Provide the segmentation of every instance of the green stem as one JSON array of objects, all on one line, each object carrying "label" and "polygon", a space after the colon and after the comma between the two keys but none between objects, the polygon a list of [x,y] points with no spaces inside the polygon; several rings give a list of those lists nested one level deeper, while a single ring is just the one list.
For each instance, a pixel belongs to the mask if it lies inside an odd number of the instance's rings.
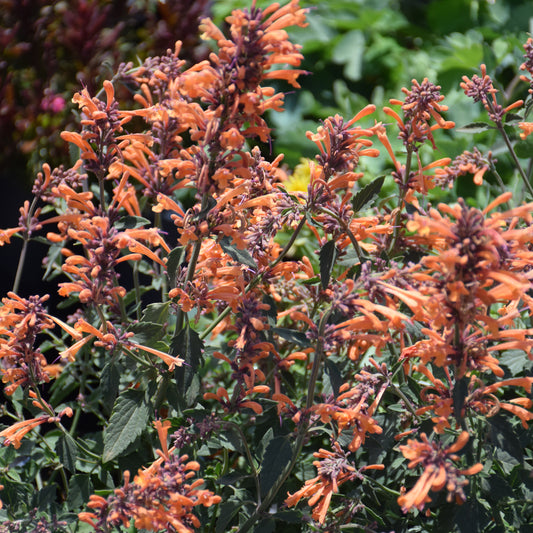
[{"label": "green stem", "polygon": [[[195,243],[191,252],[191,256],[189,260],[186,277],[184,284],[184,289],[187,290],[187,284],[194,279],[197,263],[201,248],[202,243],[202,239],[200,237]],[[183,327],[185,314],[181,308],[179,307],[176,318],[176,326],[175,330],[178,334]],[[202,198],[200,212],[204,212],[207,208],[208,204],[208,195],[204,194]]]},{"label": "green stem", "polygon": [[348,236],[354,248],[360,263],[363,263],[364,260],[362,251],[357,240],[355,236],[346,223],[342,218],[328,209],[322,207],[321,211],[335,218],[340,225],[342,229]]},{"label": "green stem", "polygon": [[324,356],[323,336],[331,311],[329,309],[322,317],[318,329],[318,338],[316,348],[316,352],[308,385],[304,418],[300,424],[297,435],[294,449],[291,460],[284,470],[282,474],[277,480],[253,513],[239,529],[236,533],[245,533],[250,530],[260,517],[263,512],[270,507],[272,502],[294,468],[300,455],[309,426],[308,418],[309,410],[313,404],[317,378]]},{"label": "green stem", "polygon": [[[495,123],[498,130],[502,136],[510,154],[517,168],[527,190],[530,196],[533,197],[533,188],[530,183],[525,172],[520,163],[509,138],[502,122],[500,121]],[[488,104],[491,111],[493,111],[493,107],[489,100]]]},{"label": "green stem", "polygon": [[136,317],[140,322],[141,316],[141,300],[140,285],[138,265],[136,261],[133,266],[133,280],[135,296],[136,306]]},{"label": "green stem", "polygon": [[234,422],[228,421],[224,421],[223,425],[230,427],[236,430],[239,434],[242,442],[244,446],[245,453],[251,468],[254,479],[255,486],[256,488],[258,505],[262,504],[261,503],[261,495],[258,470],[255,467],[252,455],[245,436],[240,426]]},{"label": "green stem", "polygon": [[26,221],[26,227],[23,236],[23,243],[18,263],[14,282],[12,292],[17,293],[19,289],[23,269],[27,253],[27,250],[30,238],[29,235],[29,227],[38,201],[37,197],[34,197],[28,211],[28,215]]},{"label": "green stem", "polygon": [[397,208],[397,212],[393,222],[393,232],[390,244],[388,250],[389,255],[392,255],[396,247],[400,232],[400,226],[401,216],[404,205],[404,199],[408,189],[408,185],[413,152],[411,148],[408,148],[406,154],[406,162],[405,167],[404,182],[401,186],[399,192],[399,200]]}]

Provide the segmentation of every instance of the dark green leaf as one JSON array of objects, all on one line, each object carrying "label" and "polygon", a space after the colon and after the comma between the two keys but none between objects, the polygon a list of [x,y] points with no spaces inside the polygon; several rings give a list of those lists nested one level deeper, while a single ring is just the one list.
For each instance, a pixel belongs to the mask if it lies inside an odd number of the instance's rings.
[{"label": "dark green leaf", "polygon": [[176,247],[168,254],[166,267],[169,280],[169,285],[171,289],[176,286],[176,280],[177,270],[180,265],[182,261],[183,247]]},{"label": "dark green leaf", "polygon": [[139,216],[128,215],[119,219],[117,223],[115,224],[115,228],[121,231],[127,229],[134,229],[150,224],[150,220]]},{"label": "dark green leaf", "polygon": [[480,533],[484,532],[489,524],[490,518],[480,502],[474,500],[470,500],[458,508],[455,517],[456,524],[460,533]]},{"label": "dark green leaf", "polygon": [[335,363],[330,359],[326,357],[325,364],[325,371],[326,375],[329,379],[330,384],[335,398],[339,397],[338,396],[340,387],[343,383],[343,378],[339,369]]},{"label": "dark green leaf", "polygon": [[154,303],[150,304],[143,310],[142,314],[142,318],[143,322],[150,322],[159,324],[163,324],[167,322],[168,318],[168,310],[170,305],[170,301],[160,303]]},{"label": "dark green leaf", "polygon": [[270,326],[274,326],[277,322],[277,308],[275,300],[269,295],[264,295],[262,302],[264,304],[269,305],[269,309],[264,311],[267,318]]},{"label": "dark green leaf", "polygon": [[510,456],[501,454],[497,456],[499,460],[508,464],[510,470],[518,464],[523,462],[523,448],[508,419],[498,414],[487,419],[490,425],[489,438],[492,444]]},{"label": "dark green leaf", "polygon": [[380,176],[367,185],[362,189],[358,191],[352,200],[352,206],[355,214],[360,211],[371,202],[374,198],[378,196],[380,192],[384,182],[385,176]]},{"label": "dark green leaf", "polygon": [[162,333],[162,329],[161,324],[143,321],[143,322],[134,323],[129,327],[129,331],[134,333],[132,340],[137,343],[143,345],[154,347],[153,344],[159,340],[160,340]]},{"label": "dark green leaf", "polygon": [[326,289],[329,283],[330,277],[338,254],[334,240],[325,243],[322,247],[319,254],[320,270],[320,275],[322,287]]},{"label": "dark green leaf", "polygon": [[47,511],[54,503],[56,499],[56,485],[52,484],[44,487],[34,494],[35,507],[42,511]]},{"label": "dark green leaf", "polygon": [[308,279],[300,280],[298,280],[298,283],[304,285],[315,285],[320,283],[321,281],[320,277],[316,276],[313,277]]},{"label": "dark green leaf", "polygon": [[70,434],[66,433],[61,435],[57,442],[56,447],[56,452],[61,462],[65,468],[71,472],[75,472],[75,466],[77,458],[77,447],[75,442],[73,438]]},{"label": "dark green leaf", "polygon": [[276,527],[275,521],[271,518],[269,519],[263,519],[254,527],[253,532],[254,533],[273,533],[275,530],[275,525]]},{"label": "dark green leaf", "polygon": [[275,335],[276,334],[286,340],[295,344],[300,347],[307,347],[311,345],[309,340],[303,332],[296,331],[286,328],[276,327],[271,329]]},{"label": "dark green leaf", "polygon": [[105,365],[102,371],[100,382],[100,389],[104,405],[109,406],[108,409],[113,405],[116,399],[118,392],[120,380],[120,371],[117,364],[112,360]]},{"label": "dark green leaf", "polygon": [[455,131],[463,133],[478,133],[489,130],[494,128],[487,123],[481,122],[473,122],[461,127],[456,129]]},{"label": "dark green leaf", "polygon": [[287,510],[276,513],[276,519],[281,520],[285,522],[292,523],[299,523],[302,519],[302,515],[301,511],[295,510]]},{"label": "dark green leaf", "polygon": [[68,497],[67,501],[70,509],[75,509],[84,506],[88,501],[90,496],[93,491],[90,475],[86,474],[75,474],[70,480],[69,484]]},{"label": "dark green leaf", "polygon": [[505,115],[505,119],[504,119],[506,124],[521,121],[525,120],[524,119],[522,116],[514,113],[506,113]]},{"label": "dark green leaf", "polygon": [[150,407],[146,401],[145,395],[144,391],[136,389],[128,389],[118,397],[114,405],[109,423],[104,432],[104,448],[102,460],[105,462],[111,461],[119,455],[139,436],[143,433],[148,426],[150,414]]},{"label": "dark green leaf", "polygon": [[203,344],[197,332],[192,329],[188,323],[184,327],[172,340],[170,347],[172,355],[182,358],[184,362],[183,366],[175,368],[174,374],[176,382],[178,398],[185,403],[186,406],[191,406],[196,400],[186,393],[193,383],[193,379],[203,361],[202,352],[203,354]]},{"label": "dark green leaf", "polygon": [[240,249],[232,243],[231,237],[225,235],[219,242],[224,252],[228,254],[232,259],[241,264],[243,264],[252,268],[257,269],[257,265],[255,261],[249,252],[245,249]]},{"label": "dark green leaf", "polygon": [[230,500],[220,504],[220,511],[215,530],[216,533],[226,533],[228,530],[227,526],[235,515],[239,512],[242,507],[242,503],[239,501],[234,501]]},{"label": "dark green leaf", "polygon": [[266,495],[283,473],[290,461],[292,456],[292,449],[288,438],[284,436],[279,436],[274,438],[269,442],[262,461],[260,476],[260,486],[262,496]]}]

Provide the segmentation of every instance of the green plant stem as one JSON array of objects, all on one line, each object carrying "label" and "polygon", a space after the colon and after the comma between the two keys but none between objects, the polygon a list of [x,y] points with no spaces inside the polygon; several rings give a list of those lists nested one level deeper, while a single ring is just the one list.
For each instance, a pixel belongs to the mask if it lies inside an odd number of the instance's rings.
[{"label": "green plant stem", "polygon": [[17,293],[19,289],[23,270],[27,253],[30,238],[28,229],[31,223],[32,218],[38,201],[37,197],[34,197],[28,211],[28,216],[26,220],[26,230],[23,235],[23,243],[18,262],[17,267],[15,278],[13,285],[12,292]]},{"label": "green plant stem", "polygon": [[101,323],[102,327],[102,331],[104,335],[107,334],[107,322],[105,318],[104,314],[101,308],[97,303],[95,306],[95,308]]},{"label": "green plant stem", "polygon": [[338,221],[342,229],[348,236],[355,250],[357,256],[361,265],[364,261],[363,254],[358,242],[355,236],[343,219],[328,209],[322,207],[321,211],[335,218]]},{"label": "green plant stem", "polygon": [[413,152],[412,148],[408,148],[406,154],[406,160],[404,178],[405,181],[400,188],[399,193],[399,199],[397,207],[397,212],[394,218],[393,225],[393,234],[388,249],[389,256],[393,254],[395,250],[399,236],[401,216],[404,205],[404,199],[407,191]]},{"label": "green plant stem", "polygon": [[244,447],[245,453],[251,468],[254,480],[254,483],[256,488],[258,505],[262,504],[261,503],[261,495],[259,479],[259,475],[255,466],[252,455],[245,436],[240,426],[234,422],[228,421],[224,421],[223,425],[230,427],[234,429],[239,433],[242,443]]},{"label": "green plant stem", "polygon": [[[503,123],[500,121],[495,123],[498,130],[502,136],[504,141],[511,156],[530,196],[533,197],[533,188],[529,181],[525,172],[520,163],[505,129]],[[493,110],[492,104],[489,102],[489,107]]]},{"label": "green plant stem", "polygon": [[272,502],[294,468],[300,455],[309,426],[308,415],[309,417],[309,410],[313,404],[317,378],[324,357],[323,336],[331,311],[329,310],[324,313],[319,324],[316,351],[311,374],[309,378],[304,417],[298,429],[296,440],[291,460],[280,476],[265,496],[264,500],[260,503],[254,512],[238,530],[237,533],[245,533],[250,530],[260,517],[263,512],[268,509]]},{"label": "green plant stem", "polygon": [[[201,248],[202,243],[202,239],[198,238],[195,242],[192,250],[188,265],[184,287],[186,289],[187,284],[194,279],[197,263]],[[177,334],[183,327],[185,314],[181,308],[179,307],[176,318],[176,325],[175,330]],[[208,195],[204,194],[202,198],[200,212],[204,212],[207,208],[208,204]]]},{"label": "green plant stem", "polygon": [[[164,271],[162,271],[161,267],[157,264],[158,274],[161,279],[161,300],[163,303],[167,301],[168,297],[168,288],[167,277]],[[161,218],[161,213],[157,212],[154,217],[154,226],[160,231],[162,227]]]},{"label": "green plant stem", "polygon": [[136,317],[140,322],[141,316],[141,300],[140,285],[138,265],[137,262],[135,262],[132,269],[134,289],[135,294],[136,310]]}]

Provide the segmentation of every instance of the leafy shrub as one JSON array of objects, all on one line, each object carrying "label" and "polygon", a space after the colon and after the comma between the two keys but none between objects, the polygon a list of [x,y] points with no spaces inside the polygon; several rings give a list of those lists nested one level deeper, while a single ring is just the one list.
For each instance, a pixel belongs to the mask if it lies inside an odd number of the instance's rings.
[{"label": "leafy shrub", "polygon": [[[333,531],[525,531],[532,519],[531,438],[531,318],[532,210],[529,153],[517,149],[533,130],[527,116],[533,90],[533,44],[528,39],[520,68],[526,99],[503,103],[485,64],[477,74],[462,77],[461,88],[488,120],[464,127],[494,141],[497,133],[508,155],[481,150],[473,144],[452,159],[439,153],[455,126],[440,87],[426,78],[415,80],[379,112],[375,104],[366,104],[347,120],[336,113],[305,134],[318,153],[292,171],[279,156],[267,159],[271,130],[265,114],[282,111],[285,95],[270,84],[285,82],[297,89],[303,73],[301,50],[288,39],[287,27],[305,28],[307,12],[294,0],[285,5],[232,11],[225,34],[208,18],[201,22],[202,36],[215,47],[206,60],[188,63],[180,57],[181,47],[124,68],[94,96],[87,87],[73,96],[82,116],[80,129],[60,134],[80,155],[71,168],[44,165],[33,186],[34,200],[23,205],[18,226],[0,232],[2,244],[20,236],[23,245],[14,285],[0,307],[1,369],[5,395],[2,464],[3,530],[64,531]],[[29,248],[35,239],[48,243],[44,278],[56,282],[62,303],[49,311],[47,294],[19,295]],[[457,197],[457,184],[469,178],[478,190],[477,199]],[[135,90],[134,104],[123,105],[116,90],[121,81]],[[502,154],[512,163],[497,170]]]}]

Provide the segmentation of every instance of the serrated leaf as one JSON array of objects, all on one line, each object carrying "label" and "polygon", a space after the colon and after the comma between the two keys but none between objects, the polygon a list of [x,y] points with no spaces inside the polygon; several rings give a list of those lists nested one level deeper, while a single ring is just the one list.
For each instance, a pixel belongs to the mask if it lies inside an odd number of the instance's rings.
[{"label": "serrated leaf", "polygon": [[148,426],[150,411],[150,407],[146,400],[144,391],[135,389],[128,389],[118,397],[113,408],[109,424],[104,431],[104,449],[102,458],[103,462],[109,462],[118,456],[138,437],[143,433]]},{"label": "serrated leaf", "polygon": [[168,316],[168,312],[170,304],[170,300],[166,302],[161,302],[149,304],[142,312],[142,321],[155,323],[159,324],[163,324],[167,322]]},{"label": "serrated leaf", "polygon": [[117,230],[134,229],[150,224],[150,220],[140,216],[128,215],[121,218],[116,222],[115,227]]},{"label": "serrated leaf", "polygon": [[311,345],[309,340],[303,332],[296,331],[286,328],[276,327],[271,329],[275,335],[276,334],[286,340],[295,344],[300,347],[307,347]]},{"label": "serrated leaf", "polygon": [[65,468],[71,472],[75,472],[75,466],[77,458],[77,447],[75,442],[73,438],[70,434],[66,433],[61,435],[56,444],[56,452],[61,462]]},{"label": "serrated leaf", "polygon": [[167,270],[167,275],[169,279],[169,285],[171,288],[175,287],[176,283],[177,270],[182,260],[183,251],[183,247],[176,247],[168,254],[166,266]]},{"label": "serrated leaf", "polygon": [[352,200],[352,206],[355,214],[360,211],[370,203],[373,199],[379,195],[385,179],[385,176],[380,176],[367,185],[362,189],[358,191]]},{"label": "serrated leaf", "polygon": [[136,343],[153,347],[154,342],[158,341],[161,336],[161,324],[157,323],[147,322],[144,321],[133,324],[129,327],[129,331],[135,333],[131,340]]},{"label": "serrated leaf", "polygon": [[283,436],[279,436],[272,439],[269,443],[265,451],[261,467],[260,478],[260,487],[262,496],[266,495],[282,474],[292,458],[292,448],[287,437]]},{"label": "serrated leaf", "polygon": [[255,261],[249,252],[245,249],[240,249],[236,246],[232,244],[232,239],[228,236],[224,236],[219,242],[220,245],[225,253],[227,253],[232,259],[241,264],[243,264],[252,268],[257,269],[257,265]]},{"label": "serrated leaf", "polygon": [[455,130],[455,131],[465,133],[477,133],[489,130],[494,128],[487,123],[481,122],[474,122],[465,125]]},{"label": "serrated leaf", "polygon": [[325,243],[322,247],[319,253],[320,273],[320,277],[322,286],[325,290],[327,288],[336,259],[338,254],[336,246],[334,241],[332,240]]}]

